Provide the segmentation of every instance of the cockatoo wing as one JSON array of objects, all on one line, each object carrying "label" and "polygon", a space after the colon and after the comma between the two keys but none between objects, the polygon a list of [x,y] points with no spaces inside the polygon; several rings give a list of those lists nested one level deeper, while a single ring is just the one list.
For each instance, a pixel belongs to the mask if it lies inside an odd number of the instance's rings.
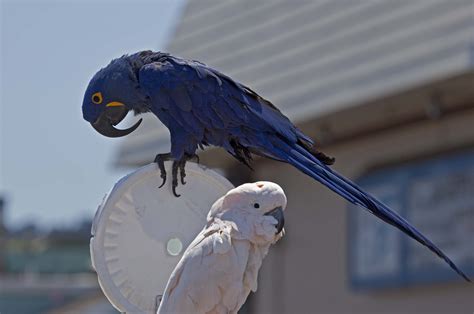
[{"label": "cockatoo wing", "polygon": [[237,311],[245,300],[248,292],[244,287],[243,278],[249,255],[250,250],[248,241],[232,240],[232,234],[233,223],[216,220],[205,228],[201,232],[186,250],[171,276],[166,287],[158,313],[227,313]]}]

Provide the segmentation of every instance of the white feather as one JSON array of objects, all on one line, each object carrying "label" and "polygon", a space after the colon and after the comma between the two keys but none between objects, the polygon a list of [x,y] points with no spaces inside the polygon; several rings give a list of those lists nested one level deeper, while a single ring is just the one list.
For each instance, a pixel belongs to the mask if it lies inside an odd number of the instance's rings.
[{"label": "white feather", "polygon": [[[276,184],[269,182],[257,182],[250,184],[245,184],[230,191],[223,197],[216,201],[209,212],[207,224],[185,251],[180,261],[174,270],[168,282],[157,313],[236,313],[244,303],[250,291],[256,291],[258,272],[271,244],[275,243],[283,234],[275,234],[276,219],[264,214],[276,207],[286,208],[286,198],[281,188]],[[255,203],[259,203],[259,209],[255,208]]]}]

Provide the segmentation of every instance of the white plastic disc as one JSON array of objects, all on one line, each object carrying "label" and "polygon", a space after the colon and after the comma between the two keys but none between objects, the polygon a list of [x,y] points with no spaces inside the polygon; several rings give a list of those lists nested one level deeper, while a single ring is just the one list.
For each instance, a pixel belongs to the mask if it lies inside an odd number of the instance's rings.
[{"label": "white plastic disc", "polygon": [[99,207],[93,221],[90,245],[92,264],[98,275],[100,286],[112,305],[122,312],[135,313],[153,313],[156,309],[157,297],[163,294],[168,278],[188,245],[202,229],[206,222],[206,217],[212,204],[234,186],[227,179],[213,171],[192,163],[186,163],[186,185],[178,184],[177,193],[182,195],[178,198],[171,193],[171,162],[165,162],[168,178],[165,186],[159,189],[162,181],[157,165],[151,164],[141,168],[118,181]]}]

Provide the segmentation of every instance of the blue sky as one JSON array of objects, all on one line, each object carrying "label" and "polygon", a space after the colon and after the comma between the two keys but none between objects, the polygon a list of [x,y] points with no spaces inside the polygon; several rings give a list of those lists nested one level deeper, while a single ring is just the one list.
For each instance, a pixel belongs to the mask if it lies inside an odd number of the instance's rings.
[{"label": "blue sky", "polygon": [[79,219],[92,216],[103,196],[125,172],[111,168],[111,163],[118,148],[119,139],[110,139],[99,135],[82,118],[81,106],[83,93],[92,75],[112,59],[126,53],[147,49],[158,50],[165,49],[167,40],[172,34],[185,0],[136,1],[1,1],[1,56],[0,149],[0,193],[8,199],[6,221],[9,226],[17,226],[24,223],[34,222],[45,228],[55,225],[70,225]]}]

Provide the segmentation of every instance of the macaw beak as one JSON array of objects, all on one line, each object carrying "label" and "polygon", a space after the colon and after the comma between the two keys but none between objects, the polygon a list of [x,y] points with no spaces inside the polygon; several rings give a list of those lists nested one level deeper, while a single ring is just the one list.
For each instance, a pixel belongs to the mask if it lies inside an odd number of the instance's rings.
[{"label": "macaw beak", "polygon": [[282,230],[284,226],[284,216],[282,207],[277,207],[275,208],[269,212],[265,213],[265,215],[268,215],[274,217],[277,221],[276,230],[277,228],[276,234],[279,234]]},{"label": "macaw beak", "polygon": [[113,102],[106,105],[105,109],[100,115],[95,122],[91,123],[92,127],[98,132],[103,135],[109,137],[120,137],[125,136],[129,134],[135,130],[141,124],[142,120],[137,121],[134,125],[127,129],[118,129],[114,127],[123,120],[127,114],[129,110],[121,103]]}]

